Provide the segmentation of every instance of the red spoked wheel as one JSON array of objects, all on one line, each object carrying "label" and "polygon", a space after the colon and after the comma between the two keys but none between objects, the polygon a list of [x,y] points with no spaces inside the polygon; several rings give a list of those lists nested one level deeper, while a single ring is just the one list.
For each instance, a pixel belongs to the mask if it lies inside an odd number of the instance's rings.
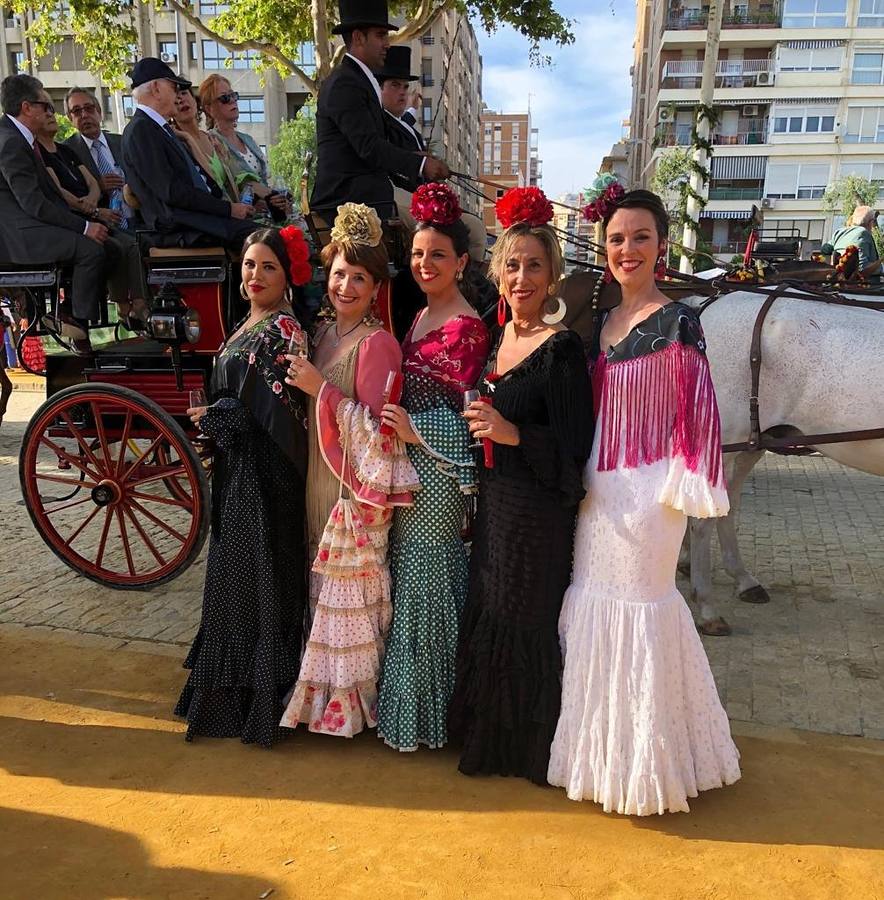
[{"label": "red spoked wheel", "polygon": [[107,383],[72,386],[50,397],[31,419],[23,440],[19,470],[22,491],[29,514],[39,534],[54,553],[70,567],[96,582],[120,589],[139,589],[167,582],[186,570],[202,549],[209,527],[209,486],[201,461],[181,426],[156,403],[132,390]]}]

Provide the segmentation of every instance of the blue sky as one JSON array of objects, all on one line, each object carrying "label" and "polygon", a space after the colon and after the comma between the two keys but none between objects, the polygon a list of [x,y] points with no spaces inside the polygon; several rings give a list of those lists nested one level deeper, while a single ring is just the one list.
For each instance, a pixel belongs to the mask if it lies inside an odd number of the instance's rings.
[{"label": "blue sky", "polygon": [[527,41],[511,29],[501,29],[490,37],[479,27],[476,32],[483,61],[483,98],[489,107],[501,111],[526,111],[530,100],[533,126],[539,128],[540,154],[543,161],[543,187],[549,196],[580,190],[591,182],[603,158],[621,135],[621,120],[628,118],[631,95],[629,68],[632,64],[635,6],[628,0],[558,0],[556,9],[574,21],[575,43],[565,48],[543,47],[554,59],[551,67],[539,68],[529,65]]}]

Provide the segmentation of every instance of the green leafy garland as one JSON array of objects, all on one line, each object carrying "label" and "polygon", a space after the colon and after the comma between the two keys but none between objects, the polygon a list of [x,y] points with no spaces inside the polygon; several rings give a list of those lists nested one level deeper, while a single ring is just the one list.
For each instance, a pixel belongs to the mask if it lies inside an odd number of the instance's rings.
[{"label": "green leafy garland", "polygon": [[[708,121],[710,134],[720,120],[719,114],[710,106],[700,103],[696,108],[696,116],[691,129],[692,150],[705,150],[710,158],[714,150],[711,139],[700,137],[698,125],[704,118]],[[704,185],[708,184],[710,177],[710,169],[700,164],[692,154],[689,164],[690,171],[698,176]],[[684,184],[683,189],[685,195],[694,199],[702,212],[708,203],[708,199],[704,197],[693,189],[689,184]],[[700,224],[687,215],[684,218],[684,224],[692,230],[695,234],[700,235]]]}]

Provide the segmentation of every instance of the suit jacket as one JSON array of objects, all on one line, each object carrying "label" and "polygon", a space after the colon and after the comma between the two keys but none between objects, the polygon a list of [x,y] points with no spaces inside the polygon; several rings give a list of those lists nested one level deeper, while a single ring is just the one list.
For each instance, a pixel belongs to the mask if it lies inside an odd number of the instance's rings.
[{"label": "suit jacket", "polygon": [[318,210],[330,210],[345,202],[360,202],[377,207],[384,215],[392,202],[393,194],[390,178],[395,175],[417,181],[423,158],[415,151],[404,150],[387,139],[385,128],[385,115],[373,86],[356,63],[346,55],[321,86],[316,113],[317,139],[317,169],[311,205]]},{"label": "suit jacket", "polygon": [[140,203],[140,210],[148,228],[163,233],[170,233],[190,229],[225,239],[230,235],[230,202],[213,196],[208,189],[203,189],[195,182],[199,175],[193,162],[180,140],[170,135],[148,115],[138,108],[122,134],[122,156],[128,184]]},{"label": "suit jacket", "polygon": [[[82,164],[86,166],[95,179],[99,180],[101,176],[90,148],[80,134],[76,133],[65,141],[63,143],[74,152]],[[110,132],[103,131],[114,160],[120,168],[124,168],[122,156],[122,136]]]},{"label": "suit jacket", "polygon": [[86,224],[85,218],[70,210],[50,179],[44,165],[39,161],[26,139],[5,114],[0,119],[0,238],[3,244],[4,255],[10,262],[50,262],[57,256],[57,234],[44,226],[51,225],[82,235]]},{"label": "suit jacket", "polygon": [[[387,138],[394,145],[408,152],[425,152],[425,146],[422,136],[415,130],[411,130],[392,114],[385,110],[384,120]],[[426,181],[419,173],[416,179],[406,176],[396,174],[391,177],[394,184],[408,191],[413,193],[421,183]]]}]

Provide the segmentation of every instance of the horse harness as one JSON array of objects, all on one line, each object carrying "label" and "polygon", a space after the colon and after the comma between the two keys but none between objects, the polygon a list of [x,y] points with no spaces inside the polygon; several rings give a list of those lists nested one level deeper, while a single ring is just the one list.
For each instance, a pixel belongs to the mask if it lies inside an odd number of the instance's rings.
[{"label": "horse harness", "polygon": [[[795,289],[789,282],[783,282],[768,293],[755,319],[750,348],[751,388],[749,402],[750,433],[748,441],[722,445],[722,452],[770,450],[780,452],[824,444],[864,441],[884,438],[884,427],[852,431],[781,437],[763,434],[760,426],[759,393],[762,360],[761,337],[765,319],[776,300],[782,297],[807,300],[833,304],[841,306],[884,311],[884,301],[861,301],[848,298],[840,294],[827,294]],[[702,303],[698,311],[700,315],[723,295],[718,291]]]}]

